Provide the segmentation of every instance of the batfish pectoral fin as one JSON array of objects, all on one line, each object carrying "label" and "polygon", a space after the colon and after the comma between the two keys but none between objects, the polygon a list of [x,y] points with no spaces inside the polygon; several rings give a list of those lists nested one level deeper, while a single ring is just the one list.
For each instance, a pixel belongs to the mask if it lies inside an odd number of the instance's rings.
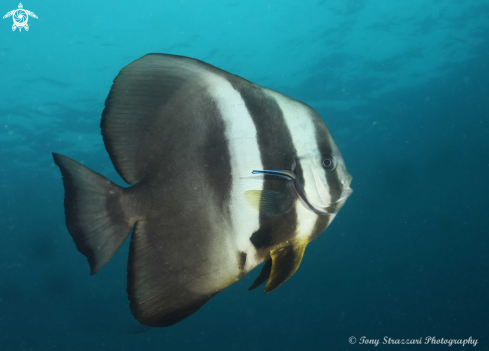
[{"label": "batfish pectoral fin", "polygon": [[272,269],[272,259],[270,258],[265,262],[259,275],[254,282],[247,291],[250,291],[256,288],[266,281],[269,277]]},{"label": "batfish pectoral fin", "polygon": [[292,207],[296,200],[296,198],[283,193],[273,191],[265,190],[247,190],[244,194],[247,201],[251,206],[261,213],[266,215],[273,216],[280,215],[288,212]]},{"label": "batfish pectoral fin", "polygon": [[302,241],[300,242],[293,242],[285,246],[270,252],[272,263],[271,271],[268,282],[264,290],[265,294],[270,292],[277,288],[290,278],[297,270],[302,260],[308,241]]}]

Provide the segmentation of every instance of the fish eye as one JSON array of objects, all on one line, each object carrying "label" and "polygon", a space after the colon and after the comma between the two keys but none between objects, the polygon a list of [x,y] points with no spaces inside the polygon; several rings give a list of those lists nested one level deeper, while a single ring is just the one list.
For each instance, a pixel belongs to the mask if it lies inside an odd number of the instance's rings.
[{"label": "fish eye", "polygon": [[324,169],[328,170],[326,171],[331,171],[335,169],[336,167],[336,160],[331,156],[325,156],[327,157],[323,157],[321,162]]}]

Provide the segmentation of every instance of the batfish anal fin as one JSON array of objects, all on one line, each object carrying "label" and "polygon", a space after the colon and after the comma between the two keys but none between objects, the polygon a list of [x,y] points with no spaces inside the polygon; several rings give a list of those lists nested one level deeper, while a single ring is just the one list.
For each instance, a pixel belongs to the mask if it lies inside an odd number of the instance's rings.
[{"label": "batfish anal fin", "polygon": [[272,263],[272,267],[269,279],[264,291],[265,294],[270,292],[277,288],[290,278],[297,270],[302,260],[308,241],[301,241],[299,242],[293,242],[285,246],[270,252]]},{"label": "batfish anal fin", "polygon": [[136,221],[125,195],[125,190],[97,173],[63,155],[53,153],[54,162],[61,170],[65,192],[64,206],[67,228],[79,251],[86,256],[91,269],[92,275],[99,271],[112,257],[131,231]]},{"label": "batfish anal fin", "polygon": [[127,291],[130,302],[131,311],[136,320],[145,325],[153,327],[164,327],[172,325],[188,317],[204,305],[208,300],[228,286],[237,281],[237,273],[229,267],[220,263],[216,265],[209,261],[209,255],[215,257],[218,253],[208,252],[202,244],[196,243],[195,237],[182,236],[179,228],[164,227],[162,221],[152,220],[137,221],[132,235],[129,253]]},{"label": "batfish anal fin", "polygon": [[280,215],[288,212],[292,207],[296,200],[296,198],[290,196],[284,193],[266,190],[247,190],[244,194],[247,201],[251,206],[261,213],[266,215],[273,216]]},{"label": "batfish anal fin", "polygon": [[256,288],[262,284],[267,280],[268,280],[272,269],[272,259],[270,258],[265,262],[259,275],[254,282],[249,288],[248,291],[250,291]]}]

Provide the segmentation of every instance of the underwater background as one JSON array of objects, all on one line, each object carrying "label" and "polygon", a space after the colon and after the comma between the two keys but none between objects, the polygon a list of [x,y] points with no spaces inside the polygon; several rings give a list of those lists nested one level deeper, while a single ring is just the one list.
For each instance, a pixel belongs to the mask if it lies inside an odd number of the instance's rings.
[{"label": "underwater background", "polygon": [[[462,345],[382,345],[383,336],[394,338],[478,339],[477,349],[489,350],[489,39],[489,2],[480,0],[429,0],[201,1],[192,0],[140,1],[28,1],[22,5],[39,17],[29,19],[30,31],[12,32],[12,17],[0,20],[0,350],[358,350],[376,347],[359,344],[361,336],[381,341],[381,349],[426,350],[459,349]],[[280,288],[264,296],[260,290],[248,291],[260,268],[217,295],[192,316],[171,327],[148,330],[131,317],[125,288],[128,240],[107,265],[92,277],[85,257],[77,251],[64,223],[62,178],[51,157],[53,151],[67,155],[123,186],[109,159],[100,134],[100,117],[113,79],[124,66],[147,53],[167,53],[194,57],[311,105],[323,117],[342,152],[353,181],[354,192],[329,229],[308,246],[299,271]],[[1,1],[2,15],[18,7],[18,2]],[[357,337],[356,345],[348,343],[351,336]]]}]

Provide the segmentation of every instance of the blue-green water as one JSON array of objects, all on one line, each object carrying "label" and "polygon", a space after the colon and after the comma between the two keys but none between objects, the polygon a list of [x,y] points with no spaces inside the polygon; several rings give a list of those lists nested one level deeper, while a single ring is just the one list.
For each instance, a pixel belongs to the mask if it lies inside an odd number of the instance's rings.
[{"label": "blue-green water", "polygon": [[[30,1],[22,4],[39,17],[29,19],[29,31],[12,31],[12,17],[0,20],[0,350],[361,350],[375,347],[359,344],[361,336],[379,340],[381,349],[426,350],[458,349],[462,346],[424,344],[426,336],[449,339],[478,339],[477,349],[489,350],[489,244],[488,240],[489,158],[489,2],[480,0],[332,1],[164,1],[105,2],[91,1]],[[285,285],[267,295],[246,291],[258,273],[254,271],[209,301],[200,311],[173,327],[144,331],[131,317],[125,290],[128,247],[127,241],[105,268],[91,278],[85,258],[77,251],[64,223],[63,190],[60,174],[51,157],[53,151],[65,154],[123,185],[104,148],[99,127],[101,113],[112,81],[122,67],[149,52],[169,53],[194,57],[311,105],[322,115],[343,153],[355,191],[328,230],[309,245],[299,271]],[[424,339],[422,346],[382,345],[383,337]],[[17,8],[18,2],[1,1],[0,15]],[[358,339],[353,346],[347,341],[351,335]]]}]

